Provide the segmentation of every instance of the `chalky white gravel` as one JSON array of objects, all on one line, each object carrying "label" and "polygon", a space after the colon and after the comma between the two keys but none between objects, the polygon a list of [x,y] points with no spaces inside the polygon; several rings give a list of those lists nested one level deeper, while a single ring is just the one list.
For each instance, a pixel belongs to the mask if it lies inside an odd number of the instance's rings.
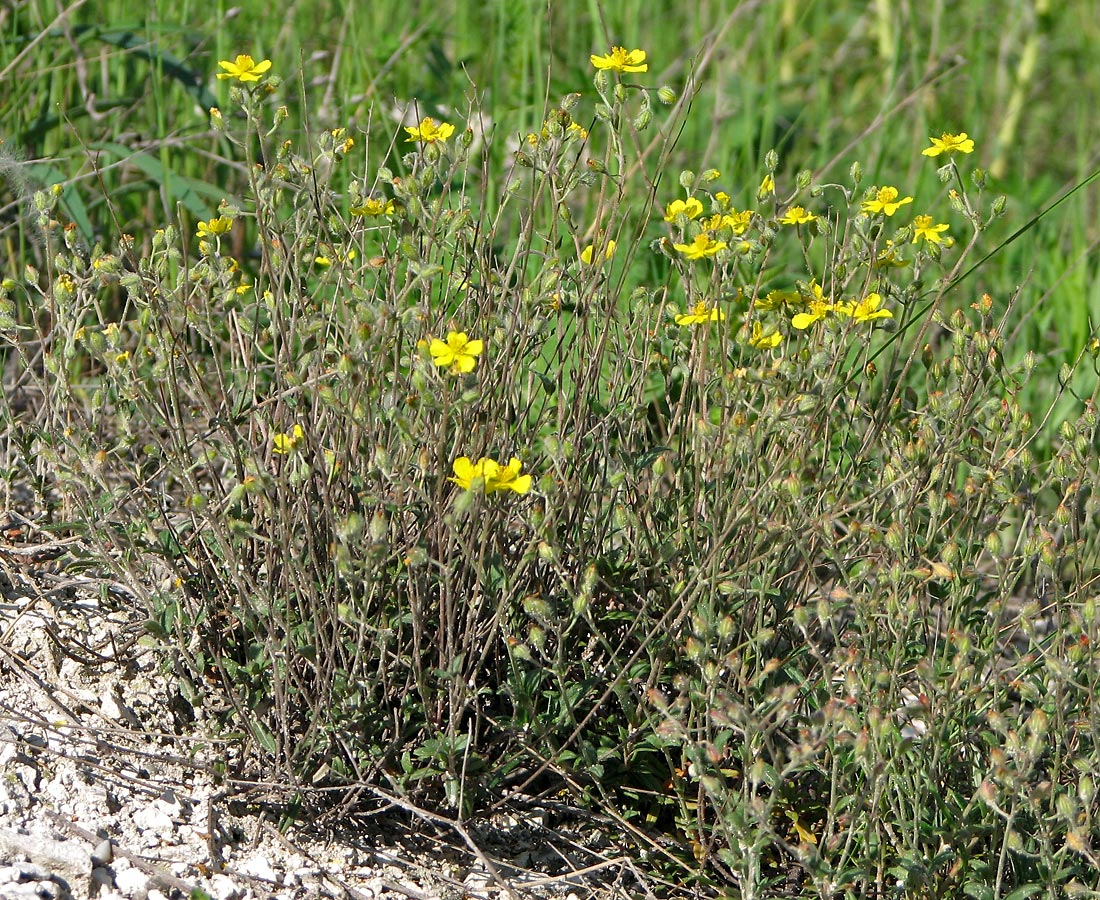
[{"label": "chalky white gravel", "polygon": [[160,665],[155,651],[139,644],[140,618],[119,589],[26,565],[13,566],[0,550],[0,898],[97,898],[101,900],[160,900],[206,894],[217,900],[324,897],[364,900],[499,897],[640,896],[632,865],[595,829],[581,830],[562,846],[537,820],[511,820],[494,828],[492,852],[473,849],[428,822],[422,835],[372,833],[350,825],[320,838],[284,833],[242,785],[219,782],[211,766],[234,749],[200,737],[202,713],[186,701]]}]

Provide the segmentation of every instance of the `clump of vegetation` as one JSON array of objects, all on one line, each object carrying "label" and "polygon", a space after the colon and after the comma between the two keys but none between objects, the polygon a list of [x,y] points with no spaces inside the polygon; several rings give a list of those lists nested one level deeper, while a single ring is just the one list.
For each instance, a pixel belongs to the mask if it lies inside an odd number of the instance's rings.
[{"label": "clump of vegetation", "polygon": [[[747,189],[712,169],[671,174],[667,163],[687,109],[672,88],[651,83],[646,51],[615,46],[591,57],[594,90],[566,93],[526,135],[484,134],[437,116],[290,138],[277,65],[243,54],[219,62],[231,102],[210,119],[247,168],[248,188],[200,221],[173,220],[147,239],[121,234],[88,251],[56,212],[60,189],[34,194],[35,224],[49,246],[43,268],[2,284],[9,350],[37,407],[8,403],[6,439],[21,456],[8,478],[30,474],[67,529],[81,532],[142,603],[167,670],[220,731],[248,742],[234,766],[276,774],[294,791],[372,783],[465,819],[510,792],[562,791],[615,817],[672,880],[737,895],[1017,897],[1096,892],[1097,640],[1096,389],[1036,456],[1040,422],[1021,401],[1037,359],[1007,360],[1004,343],[1014,299],[975,292],[969,279],[1006,200],[989,195],[968,134],[941,131],[911,155],[936,170],[942,191],[909,194],[903,183],[869,183],[858,162],[840,183],[786,173],[773,150]],[[510,167],[492,167],[508,141]]]}]

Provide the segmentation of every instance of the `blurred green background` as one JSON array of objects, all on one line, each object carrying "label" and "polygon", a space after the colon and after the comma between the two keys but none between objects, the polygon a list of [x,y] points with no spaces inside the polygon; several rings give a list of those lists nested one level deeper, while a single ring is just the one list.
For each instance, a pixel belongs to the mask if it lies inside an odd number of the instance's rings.
[{"label": "blurred green background", "polygon": [[[290,2],[277,10],[260,2],[76,2],[62,8],[44,0],[29,0],[0,9],[1,134],[7,154],[28,164],[5,167],[8,182],[0,196],[2,263],[9,274],[34,255],[33,239],[22,226],[27,201],[17,182],[65,185],[62,208],[89,245],[123,231],[143,237],[185,209],[191,219],[210,214],[243,183],[243,160],[209,125],[208,106],[227,103],[228,84],[215,81],[216,61],[244,53],[271,60],[284,82],[271,104],[285,104],[300,129],[338,128],[372,133],[364,159],[374,168],[385,160],[400,110],[410,103],[492,133],[485,174],[499,182],[519,136],[540,126],[544,106],[573,91],[591,93],[590,54],[617,44],[648,50],[647,85],[671,85],[692,105],[657,197],[665,200],[679,193],[672,177],[682,168],[722,170],[721,187],[746,206],[751,202],[768,149],[780,151],[782,175],[809,168],[818,182],[845,180],[850,162],[862,161],[868,183],[894,183],[931,208],[947,208],[934,166],[918,154],[932,133],[966,131],[978,142],[974,161],[990,173],[989,193],[1008,195],[1008,214],[982,242],[985,252],[1097,168],[1096,111],[1100,106],[1100,5],[1094,0],[1020,0],[825,2],[783,0],[683,3],[512,0],[508,3]],[[960,303],[988,290],[1001,306],[1019,292],[1007,354],[1013,358],[1032,348],[1052,374],[1079,355],[1099,314],[1097,189],[1090,185],[1002,251],[963,287]],[[965,236],[965,222],[952,220],[952,233]]]}]

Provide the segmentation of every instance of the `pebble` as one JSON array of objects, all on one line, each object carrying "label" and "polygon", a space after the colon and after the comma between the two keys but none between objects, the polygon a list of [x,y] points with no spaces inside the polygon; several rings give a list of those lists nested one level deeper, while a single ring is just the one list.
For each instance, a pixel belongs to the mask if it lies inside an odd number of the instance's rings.
[{"label": "pebble", "polygon": [[162,838],[171,836],[174,828],[174,823],[171,816],[160,806],[156,804],[150,804],[136,811],[132,816],[134,824],[144,831],[151,832],[155,835]]},{"label": "pebble", "polygon": [[134,867],[117,873],[115,877],[115,885],[119,892],[125,897],[137,900],[144,900],[148,894],[149,877],[138,868]]},{"label": "pebble", "polygon": [[232,879],[226,875],[220,874],[214,874],[209,881],[209,891],[214,900],[237,900],[241,895]]},{"label": "pebble", "polygon": [[242,873],[270,882],[279,883],[281,879],[266,856],[260,854],[256,854],[241,861],[238,867]]},{"label": "pebble", "polygon": [[108,866],[113,861],[113,845],[110,839],[108,838],[100,842],[93,851],[90,858],[93,866],[98,867]]}]

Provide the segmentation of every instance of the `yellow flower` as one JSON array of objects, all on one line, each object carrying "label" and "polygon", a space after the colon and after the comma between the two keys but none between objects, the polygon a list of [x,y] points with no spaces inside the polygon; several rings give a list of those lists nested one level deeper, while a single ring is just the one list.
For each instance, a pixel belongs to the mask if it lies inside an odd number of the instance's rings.
[{"label": "yellow flower", "polygon": [[892,240],[887,239],[885,248],[879,252],[874,263],[874,267],[879,268],[902,268],[909,265],[909,261],[899,256],[899,249]]},{"label": "yellow flower", "polygon": [[485,475],[485,464],[488,460],[483,457],[475,464],[467,457],[458,457],[452,464],[454,476],[447,479],[457,484],[464,490],[471,490],[475,479],[481,479],[484,483]]},{"label": "yellow flower", "polygon": [[353,261],[357,256],[357,251],[353,248],[344,251],[339,248],[327,248],[322,254],[315,256],[313,261],[315,265],[325,268],[329,267],[336,261],[347,263]]},{"label": "yellow flower", "polygon": [[796,291],[790,291],[772,290],[764,298],[758,297],[753,301],[753,309],[760,311],[772,311],[784,305],[790,305],[802,303],[802,296]]},{"label": "yellow flower", "polygon": [[758,200],[762,200],[767,196],[775,193],[775,184],[773,175],[769,174],[765,176],[760,185],[757,192],[757,196]]},{"label": "yellow flower", "polygon": [[897,188],[890,186],[885,186],[878,190],[874,199],[861,201],[861,211],[868,214],[881,213],[887,216],[892,216],[901,206],[912,202],[913,197],[905,197],[898,200],[899,192]]},{"label": "yellow flower", "polygon": [[450,367],[453,374],[466,374],[472,372],[476,365],[476,357],[483,352],[484,344],[482,340],[469,340],[466,333],[450,331],[445,341],[433,338],[428,348],[436,366],[443,368]]},{"label": "yellow flower", "polygon": [[524,494],[530,489],[532,482],[531,475],[519,475],[523,463],[513,456],[505,467],[490,458],[482,457],[475,464],[467,457],[458,457],[452,464],[454,475],[448,479],[463,489],[468,491],[473,489],[477,480],[481,481],[481,486],[486,494],[510,490],[519,494]]},{"label": "yellow flower", "polygon": [[726,315],[717,307],[709,308],[705,301],[700,301],[694,305],[688,313],[676,315],[675,322],[679,325],[689,325],[704,324],[713,321],[723,321]]},{"label": "yellow flower", "polygon": [[967,133],[952,134],[944,132],[940,138],[930,137],[932,146],[923,150],[921,154],[930,157],[935,157],[943,153],[951,153],[958,152],[968,154],[974,151],[974,141],[968,137]]},{"label": "yellow flower", "polygon": [[781,224],[788,225],[799,225],[811,222],[817,218],[817,216],[806,211],[804,207],[800,206],[792,206],[787,211],[779,220]]},{"label": "yellow flower", "polygon": [[217,74],[217,79],[235,79],[241,83],[256,82],[260,80],[260,76],[271,68],[272,62],[266,59],[256,63],[250,55],[238,55],[234,61],[219,61],[218,65],[227,71]]},{"label": "yellow flower", "polygon": [[593,66],[598,69],[632,73],[649,71],[646,61],[647,53],[639,48],[628,52],[624,47],[613,46],[608,56],[591,55],[590,60]]},{"label": "yellow flower", "polygon": [[427,143],[444,142],[455,132],[455,127],[448,123],[436,123],[432,117],[424,117],[418,126],[410,127],[404,127],[409,136],[405,142],[416,142]]},{"label": "yellow flower", "polygon": [[346,154],[355,144],[354,138],[348,136],[344,128],[332,129],[330,133],[332,137],[334,145],[334,150],[342,154]]},{"label": "yellow flower", "polygon": [[[581,261],[587,265],[592,263],[593,259],[594,249],[594,245],[589,245],[584,248],[580,255]],[[610,240],[607,244],[604,255],[604,260],[609,260],[613,255],[616,245],[616,241]]]},{"label": "yellow flower", "polygon": [[880,308],[883,298],[877,293],[872,293],[857,302],[843,302],[835,305],[834,310],[838,315],[851,317],[858,322],[866,322],[876,319],[893,317],[893,313],[889,310]]},{"label": "yellow flower", "polygon": [[224,216],[220,216],[206,221],[200,221],[197,226],[197,236],[201,238],[219,236],[227,233],[231,230],[233,222],[232,218]]},{"label": "yellow flower", "polygon": [[507,465],[503,467],[491,460],[486,460],[485,470],[486,480],[486,493],[510,490],[520,494],[526,493],[530,488],[533,478],[529,475],[519,475],[522,465],[519,459],[512,457]]},{"label": "yellow flower", "polygon": [[791,321],[792,326],[799,330],[804,330],[823,318],[835,308],[830,298],[823,295],[823,289],[813,280],[810,285],[812,295],[800,297],[809,304],[809,310],[795,315]]},{"label": "yellow flower", "polygon": [[749,339],[749,344],[753,347],[759,349],[771,349],[776,347],[782,342],[783,338],[782,334],[776,331],[764,334],[762,326],[758,321],[754,321],[752,327],[752,333]]},{"label": "yellow flower", "polygon": [[735,235],[739,236],[745,233],[749,228],[754,211],[750,210],[742,211],[738,211],[734,209],[717,217],[717,223],[713,226],[715,231],[721,228],[728,228]]},{"label": "yellow flower", "polygon": [[697,198],[689,198],[686,200],[674,200],[667,206],[664,221],[673,223],[678,215],[682,214],[690,220],[697,218],[703,211],[703,205]]},{"label": "yellow flower", "polygon": [[705,232],[701,232],[695,236],[691,244],[673,244],[674,249],[680,252],[689,260],[695,260],[713,256],[728,246],[726,242],[716,240]]},{"label": "yellow flower", "polygon": [[583,141],[587,139],[589,134],[587,130],[577,122],[571,122],[567,128],[566,137],[573,136]]},{"label": "yellow flower", "polygon": [[916,243],[921,239],[938,244],[944,243],[941,235],[949,229],[949,224],[932,224],[932,217],[928,215],[917,215],[913,223],[914,235],[911,243]]},{"label": "yellow flower", "polygon": [[395,211],[395,204],[393,200],[370,198],[365,198],[360,205],[351,207],[350,211],[352,215],[374,217],[385,215],[393,215]]},{"label": "yellow flower", "polygon": [[291,434],[283,433],[278,433],[273,436],[273,452],[281,455],[289,453],[299,445],[304,438],[304,430],[300,424],[294,424]]}]

